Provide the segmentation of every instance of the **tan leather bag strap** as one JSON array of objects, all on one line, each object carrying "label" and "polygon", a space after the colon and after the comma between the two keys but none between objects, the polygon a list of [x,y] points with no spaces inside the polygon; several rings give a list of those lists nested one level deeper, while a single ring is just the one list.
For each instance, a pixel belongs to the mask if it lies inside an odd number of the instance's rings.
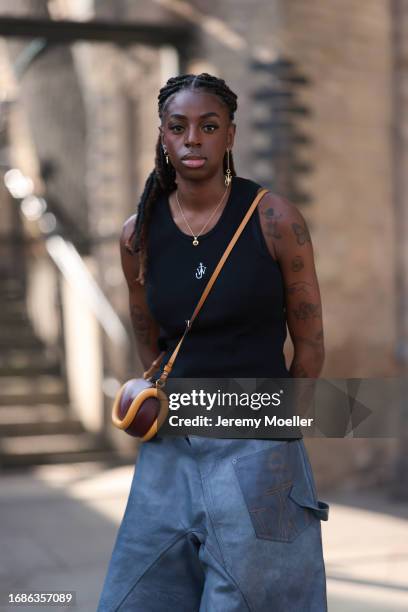
[{"label": "tan leather bag strap", "polygon": [[187,324],[184,332],[179,342],[164,368],[160,377],[156,382],[156,386],[163,387],[171,371],[179,351],[186,335],[191,328],[193,322],[201,309],[219,274],[224,264],[249,220],[263,196],[269,191],[266,189],[261,189],[257,194],[251,205],[240,224],[216,267],[205,288],[190,319],[186,321]]}]

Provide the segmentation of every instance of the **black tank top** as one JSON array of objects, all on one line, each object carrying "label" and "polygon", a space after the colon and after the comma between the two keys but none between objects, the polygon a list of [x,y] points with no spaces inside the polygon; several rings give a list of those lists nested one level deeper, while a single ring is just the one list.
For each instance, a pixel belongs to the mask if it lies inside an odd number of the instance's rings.
[{"label": "black tank top", "polygon": [[[262,233],[258,211],[256,210],[233,249],[183,344],[171,372],[170,377],[290,378],[284,359],[283,347],[287,333],[283,281],[279,264],[270,255]],[[211,230],[199,237],[199,246],[193,246],[191,237],[180,230],[172,218],[167,194],[160,196],[154,205],[149,228],[147,251],[146,297],[150,311],[160,326],[159,349],[167,351],[162,363],[163,367],[177,344],[209,278],[260,187],[256,182],[234,176],[229,197],[219,220]]]}]

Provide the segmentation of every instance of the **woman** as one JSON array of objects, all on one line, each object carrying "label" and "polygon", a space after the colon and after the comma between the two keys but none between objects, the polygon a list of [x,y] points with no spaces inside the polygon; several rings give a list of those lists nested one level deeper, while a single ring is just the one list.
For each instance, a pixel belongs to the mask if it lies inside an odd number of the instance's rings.
[{"label": "woman", "polygon": [[[326,591],[320,520],[327,519],[328,505],[318,501],[311,468],[302,439],[218,439],[195,436],[163,437],[160,433],[141,447],[125,513],[120,527],[99,604],[99,612],[131,611],[150,612],[233,612],[237,611],[322,612],[326,610]],[[164,351],[163,367],[179,339],[205,285],[260,186],[255,182],[235,176],[232,154],[236,126],[233,121],[238,99],[223,80],[205,74],[174,77],[161,89],[158,99],[160,120],[155,168],[147,180],[137,214],[126,221],[120,238],[122,265],[129,289],[131,315],[142,363],[148,369],[160,350]],[[324,358],[321,306],[309,232],[301,213],[285,199],[268,192],[262,199],[231,254],[184,343],[170,376],[178,377],[318,377]],[[296,350],[288,372],[283,353],[287,324]]]}]

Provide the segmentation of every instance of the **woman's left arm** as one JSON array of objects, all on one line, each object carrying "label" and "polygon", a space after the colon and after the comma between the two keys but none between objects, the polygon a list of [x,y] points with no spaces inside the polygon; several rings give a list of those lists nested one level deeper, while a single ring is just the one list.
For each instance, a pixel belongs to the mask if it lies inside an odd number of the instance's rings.
[{"label": "woman's left arm", "polygon": [[262,199],[259,205],[259,212],[263,233],[272,257],[278,261],[283,274],[288,327],[294,347],[294,355],[290,368],[290,376],[300,378],[317,378],[323,366],[325,357],[321,297],[315,267],[312,242],[307,225],[301,213],[294,205],[284,198],[268,192]]}]

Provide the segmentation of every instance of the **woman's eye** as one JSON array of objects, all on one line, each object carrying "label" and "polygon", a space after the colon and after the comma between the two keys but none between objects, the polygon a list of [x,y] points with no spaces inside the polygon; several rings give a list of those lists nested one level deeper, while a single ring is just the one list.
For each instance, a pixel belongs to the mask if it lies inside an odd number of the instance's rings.
[{"label": "woman's eye", "polygon": [[[205,124],[202,129],[207,133],[212,133],[216,130],[218,129],[218,125],[210,124]],[[178,134],[182,132],[184,130],[184,126],[180,125],[171,125],[173,126],[169,126],[169,130],[174,133]]]},{"label": "woman's eye", "polygon": [[203,129],[207,132],[211,133],[215,131],[219,127],[216,125],[210,124],[206,124],[208,125],[203,126]]}]

